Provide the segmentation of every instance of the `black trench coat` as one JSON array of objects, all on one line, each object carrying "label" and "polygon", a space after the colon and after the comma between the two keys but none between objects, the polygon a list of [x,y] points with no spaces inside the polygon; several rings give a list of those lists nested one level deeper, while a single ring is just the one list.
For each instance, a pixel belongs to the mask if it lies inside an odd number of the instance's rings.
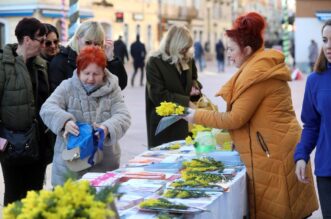
[{"label": "black trench coat", "polygon": [[190,68],[182,73],[182,80],[180,79],[180,75],[175,64],[170,64],[170,62],[162,60],[161,57],[150,57],[146,66],[146,78],[147,78],[145,99],[146,107],[146,117],[148,141],[148,147],[151,148],[170,141],[185,139],[188,135],[188,123],[184,120],[180,120],[170,126],[157,135],[154,134],[161,117],[156,114],[155,109],[161,102],[165,101],[177,103],[185,107],[188,107],[190,99],[190,93],[193,85],[200,87],[197,78],[197,70],[193,59],[189,61],[189,66]]}]

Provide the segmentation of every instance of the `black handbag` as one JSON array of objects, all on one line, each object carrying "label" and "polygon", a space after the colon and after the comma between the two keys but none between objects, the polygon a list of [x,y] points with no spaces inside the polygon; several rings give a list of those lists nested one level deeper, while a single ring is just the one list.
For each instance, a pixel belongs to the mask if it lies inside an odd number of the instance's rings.
[{"label": "black handbag", "polygon": [[0,157],[1,161],[12,164],[16,165],[18,164],[22,165],[23,164],[27,164],[35,162],[39,160],[39,155],[38,134],[37,125],[34,121],[31,126],[27,131],[13,131],[6,128],[2,125],[0,127],[0,137],[7,139],[8,143],[6,150],[4,152],[0,153]]}]

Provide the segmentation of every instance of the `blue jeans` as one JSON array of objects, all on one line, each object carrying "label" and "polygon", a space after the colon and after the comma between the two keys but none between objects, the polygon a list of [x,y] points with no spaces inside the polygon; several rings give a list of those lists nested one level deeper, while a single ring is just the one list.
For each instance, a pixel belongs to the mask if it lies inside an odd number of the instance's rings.
[{"label": "blue jeans", "polygon": [[331,177],[317,177],[317,185],[319,196],[320,203],[323,217],[325,219],[331,219]]}]

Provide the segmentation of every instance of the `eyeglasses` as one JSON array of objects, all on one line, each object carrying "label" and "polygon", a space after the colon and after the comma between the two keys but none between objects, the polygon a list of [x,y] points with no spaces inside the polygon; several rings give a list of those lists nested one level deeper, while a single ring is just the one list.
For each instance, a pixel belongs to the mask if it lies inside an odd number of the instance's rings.
[{"label": "eyeglasses", "polygon": [[35,37],[31,38],[31,40],[33,40],[37,41],[41,44],[43,44],[45,40],[44,38],[39,39],[37,38],[33,38]]},{"label": "eyeglasses", "polygon": [[56,47],[58,45],[59,41],[60,40],[56,40],[50,41],[51,40],[46,40],[45,42],[45,46],[48,47],[50,47],[53,43]]},{"label": "eyeglasses", "polygon": [[97,42],[94,42],[90,40],[86,40],[88,41],[85,41],[85,45],[92,45],[97,46],[101,46],[101,43]]}]

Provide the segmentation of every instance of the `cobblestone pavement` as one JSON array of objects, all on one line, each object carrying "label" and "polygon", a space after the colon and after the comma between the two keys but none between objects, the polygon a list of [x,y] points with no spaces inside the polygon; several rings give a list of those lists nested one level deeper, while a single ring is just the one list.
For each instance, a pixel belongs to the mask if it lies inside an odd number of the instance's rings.
[{"label": "cobblestone pavement", "polygon": [[[126,103],[129,108],[132,118],[132,124],[124,137],[119,141],[122,149],[121,164],[125,164],[130,159],[147,149],[147,140],[145,116],[145,87],[141,87],[139,83],[140,75],[137,75],[136,79],[136,83],[134,87],[129,83],[123,93],[124,93]],[[199,73],[199,79],[204,87],[202,92],[216,104],[218,105],[220,111],[225,111],[225,103],[219,98],[214,97],[214,95],[219,89],[232,75],[235,71],[235,68],[227,67],[225,72],[221,73],[216,73],[216,63],[208,62],[206,70],[203,72]],[[299,122],[300,120],[301,109],[306,77],[305,75],[303,80],[290,82],[294,106]],[[1,167],[0,168],[0,212],[2,212],[2,204],[4,188]],[[46,184],[44,188],[50,188],[50,176],[51,164],[47,170]],[[126,66],[129,78],[128,83],[131,79],[131,76],[133,72],[131,63],[127,63]],[[315,212],[309,219],[320,219],[322,218],[320,210]]]}]

